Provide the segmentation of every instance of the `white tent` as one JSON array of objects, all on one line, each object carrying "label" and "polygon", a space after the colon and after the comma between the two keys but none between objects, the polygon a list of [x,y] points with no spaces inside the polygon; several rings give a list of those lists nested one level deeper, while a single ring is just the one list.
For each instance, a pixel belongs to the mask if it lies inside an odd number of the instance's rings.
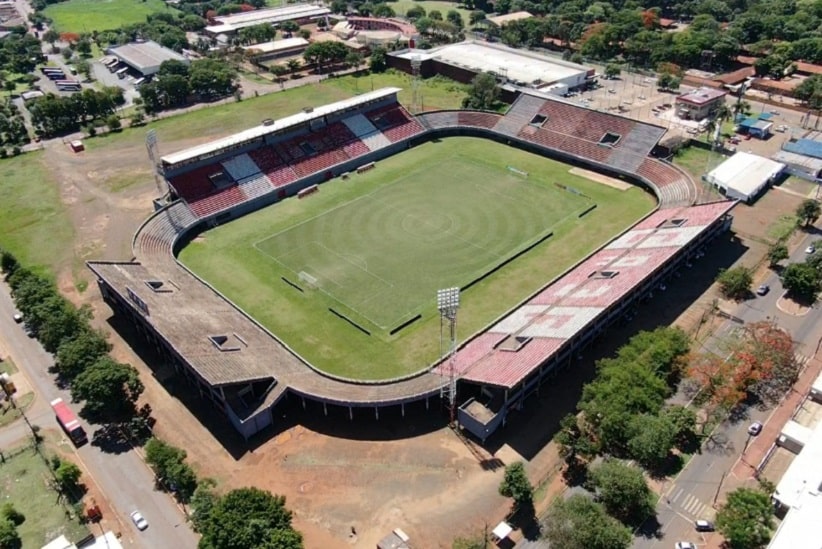
[{"label": "white tent", "polygon": [[709,173],[705,178],[710,183],[714,185],[730,198],[750,202],[765,188],[776,179],[785,168],[784,164],[753,154],[742,152],[738,152]]}]

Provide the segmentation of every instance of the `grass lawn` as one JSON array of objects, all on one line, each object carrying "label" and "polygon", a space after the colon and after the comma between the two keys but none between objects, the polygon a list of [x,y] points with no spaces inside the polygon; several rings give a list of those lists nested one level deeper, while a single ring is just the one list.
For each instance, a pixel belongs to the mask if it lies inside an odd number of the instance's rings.
[{"label": "grass lawn", "polygon": [[[186,113],[149,122],[146,126],[85,140],[86,148],[91,151],[104,148],[110,145],[144,147],[145,135],[150,128],[157,131],[161,151],[165,154],[180,149],[171,142],[199,137],[213,139],[241,131],[257,125],[265,118],[279,118],[297,113],[304,107],[315,107],[342,100],[375,89],[386,87],[398,87],[405,88],[398,94],[401,102],[411,104],[411,83],[409,75],[390,71],[372,76],[348,76],[326,80],[320,83],[308,85],[237,102],[216,106],[210,106]],[[458,108],[465,94],[460,84],[442,79],[434,78],[423,81],[421,91],[427,109]]]},{"label": "grass lawn", "polygon": [[6,402],[0,403],[0,428],[4,427],[21,418],[23,413],[30,407],[34,400],[34,392],[29,392],[22,395],[17,394],[14,396],[15,404],[15,408]]},{"label": "grass lawn", "polygon": [[0,182],[0,194],[4,197],[0,204],[0,246],[12,252],[24,266],[55,266],[72,256],[74,234],[71,223],[61,202],[57,185],[44,165],[46,161],[45,152],[38,151],[11,158],[0,160],[3,176]]},{"label": "grass lawn", "polygon": [[692,146],[680,150],[673,159],[674,163],[687,171],[696,181],[700,181],[702,176],[712,170],[728,158],[719,153]]},{"label": "grass lawn", "polygon": [[152,13],[164,11],[175,13],[179,10],[171,8],[162,0],[67,0],[69,1],[49,5],[43,12],[45,16],[53,20],[53,27],[60,32],[87,33],[98,31],[116,29],[126,25],[145,22],[147,16]]},{"label": "grass lawn", "polygon": [[405,15],[409,9],[417,5],[423,7],[427,14],[433,10],[439,10],[445,20],[446,15],[449,11],[454,10],[458,11],[461,15],[466,29],[470,27],[470,16],[471,10],[467,10],[460,3],[434,0],[428,0],[416,2],[411,0],[400,0],[400,1],[389,3],[389,6],[394,10],[397,15]]},{"label": "grass lawn", "polygon": [[58,494],[47,485],[51,475],[42,457],[35,452],[32,447],[13,449],[4,449],[5,461],[0,464],[0,492],[3,496],[3,502],[11,502],[18,511],[25,515],[26,521],[16,528],[22,540],[22,547],[41,547],[63,533],[71,542],[77,542],[88,534],[88,528],[75,520],[70,520],[66,517],[64,505],[56,503]]},{"label": "grass lawn", "polygon": [[[554,235],[462,293],[459,335],[464,340],[652,209],[654,200],[636,187],[623,192],[570,174],[569,166],[482,139],[451,138],[428,143],[380,162],[375,170],[327,183],[308,199],[290,199],[205,233],[181,252],[181,260],[260,321],[316,366],[334,374],[365,379],[383,379],[420,370],[437,358],[439,347],[435,289],[464,284],[486,272],[549,231]],[[301,269],[316,277],[321,290],[297,291],[281,280],[283,276],[298,284]],[[369,337],[328,311],[331,306],[372,330]],[[395,335],[374,325],[388,329],[418,313],[423,317]],[[553,183],[562,182],[586,196],[559,190]],[[594,203],[598,207],[581,219],[575,214]],[[506,166],[529,172],[527,179],[513,175]]]}]

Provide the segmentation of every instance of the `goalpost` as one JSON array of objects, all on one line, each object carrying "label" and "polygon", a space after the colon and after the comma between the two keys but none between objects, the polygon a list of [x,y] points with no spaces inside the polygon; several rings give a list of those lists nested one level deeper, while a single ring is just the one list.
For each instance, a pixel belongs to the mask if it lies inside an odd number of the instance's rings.
[{"label": "goalpost", "polygon": [[298,274],[299,281],[303,283],[310,289],[318,289],[318,282],[317,278],[309,274],[304,271],[300,271]]}]

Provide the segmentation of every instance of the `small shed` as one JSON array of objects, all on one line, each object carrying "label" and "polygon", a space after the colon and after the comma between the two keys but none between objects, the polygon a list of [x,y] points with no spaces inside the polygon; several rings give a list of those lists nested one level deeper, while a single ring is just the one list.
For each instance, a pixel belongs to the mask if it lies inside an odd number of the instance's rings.
[{"label": "small shed", "polygon": [[503,521],[498,524],[492,531],[492,536],[495,540],[498,543],[506,539],[512,533],[513,529],[507,522]]},{"label": "small shed", "polygon": [[84,151],[84,145],[82,141],[83,140],[72,140],[69,144],[73,152],[78,153]]}]

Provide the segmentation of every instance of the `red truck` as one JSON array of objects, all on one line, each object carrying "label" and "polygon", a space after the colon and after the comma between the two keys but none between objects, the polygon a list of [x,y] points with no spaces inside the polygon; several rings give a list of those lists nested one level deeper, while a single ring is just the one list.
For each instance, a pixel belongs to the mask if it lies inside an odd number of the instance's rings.
[{"label": "red truck", "polygon": [[76,446],[80,446],[88,441],[87,435],[75,414],[61,398],[57,398],[50,403],[55,413],[57,421]]}]

